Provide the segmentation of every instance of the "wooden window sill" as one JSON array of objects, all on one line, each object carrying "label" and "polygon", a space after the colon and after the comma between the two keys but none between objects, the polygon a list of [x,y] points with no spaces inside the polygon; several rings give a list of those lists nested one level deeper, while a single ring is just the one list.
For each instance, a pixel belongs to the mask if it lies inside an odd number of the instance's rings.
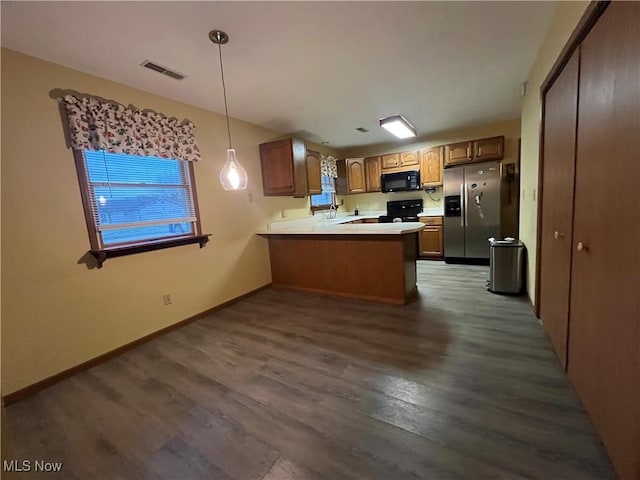
[{"label": "wooden window sill", "polygon": [[89,253],[97,260],[98,268],[102,268],[103,263],[108,259],[128,255],[168,248],[198,243],[202,249],[209,240],[210,234],[204,234],[185,237],[179,237],[128,245],[124,246],[119,246],[95,250],[90,250]]}]

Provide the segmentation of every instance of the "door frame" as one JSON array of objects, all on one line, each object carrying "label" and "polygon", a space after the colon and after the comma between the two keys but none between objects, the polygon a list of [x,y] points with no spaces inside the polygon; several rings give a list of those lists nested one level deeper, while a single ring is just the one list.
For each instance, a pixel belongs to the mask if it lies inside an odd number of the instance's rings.
[{"label": "door frame", "polygon": [[541,119],[539,133],[539,157],[538,180],[537,211],[536,254],[534,304],[534,312],[537,318],[540,318],[540,281],[541,273],[542,211],[544,160],[544,144],[545,110],[546,97],[548,91],[576,50],[611,2],[607,1],[591,1],[584,13],[552,67],[540,88],[541,106]]}]

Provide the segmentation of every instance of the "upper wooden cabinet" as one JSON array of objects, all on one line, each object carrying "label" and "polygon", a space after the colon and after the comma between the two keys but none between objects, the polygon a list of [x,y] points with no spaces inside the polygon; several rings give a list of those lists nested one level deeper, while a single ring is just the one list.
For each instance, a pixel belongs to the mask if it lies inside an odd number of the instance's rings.
[{"label": "upper wooden cabinet", "polygon": [[348,193],[353,194],[366,192],[366,183],[365,162],[365,158],[351,158],[346,160],[346,174],[348,189]]},{"label": "upper wooden cabinet", "polygon": [[501,160],[505,154],[503,153],[504,147],[504,136],[499,136],[473,141],[473,157],[474,161],[478,161]]},{"label": "upper wooden cabinet", "polygon": [[418,152],[416,151],[409,151],[405,152],[400,152],[400,166],[404,167],[405,166],[418,165],[419,161]]},{"label": "upper wooden cabinet", "polygon": [[413,165],[419,165],[419,157],[417,151],[408,151],[404,152],[396,153],[384,155],[381,157],[382,169],[401,169],[405,167],[409,167]]},{"label": "upper wooden cabinet", "polygon": [[321,157],[319,152],[307,150],[306,155],[306,161],[308,185],[308,191],[309,195],[322,194],[321,173]]},{"label": "upper wooden cabinet", "polygon": [[451,144],[445,146],[444,165],[448,166],[467,163],[494,160],[501,160],[504,155],[504,136],[500,136]]},{"label": "upper wooden cabinet", "polygon": [[308,195],[308,183],[306,161],[306,147],[302,141],[294,138],[288,138],[259,145],[260,151],[264,196],[288,196],[302,197]]},{"label": "upper wooden cabinet", "polygon": [[381,192],[381,157],[377,156],[373,157],[365,158],[366,186],[366,192]]},{"label": "upper wooden cabinet", "polygon": [[472,161],[472,142],[466,141],[467,142],[462,142],[451,144],[445,146],[445,158],[444,163],[446,166],[460,164],[464,163],[468,163]]},{"label": "upper wooden cabinet", "polygon": [[443,147],[441,146],[420,150],[420,157],[421,184],[423,187],[443,185]]},{"label": "upper wooden cabinet", "polygon": [[398,153],[392,153],[394,154],[389,154],[381,156],[382,160],[382,169],[396,168],[400,166],[400,154]]},{"label": "upper wooden cabinet", "polygon": [[348,187],[346,169],[346,161],[343,159],[338,159],[336,162],[338,176],[335,180],[336,195],[349,195]]}]

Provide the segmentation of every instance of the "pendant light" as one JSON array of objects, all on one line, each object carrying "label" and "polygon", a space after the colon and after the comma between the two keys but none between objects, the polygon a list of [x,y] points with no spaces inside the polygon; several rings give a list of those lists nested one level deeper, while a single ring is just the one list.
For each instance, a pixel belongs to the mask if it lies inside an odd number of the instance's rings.
[{"label": "pendant light", "polygon": [[220,66],[222,82],[226,121],[228,134],[229,146],[227,150],[227,159],[220,173],[220,181],[224,190],[243,190],[247,188],[248,179],[246,171],[237,160],[235,150],[232,146],[230,130],[228,110],[221,49],[221,45],[228,43],[230,37],[226,33],[220,30],[213,30],[209,32],[209,38],[213,43],[218,45]]}]

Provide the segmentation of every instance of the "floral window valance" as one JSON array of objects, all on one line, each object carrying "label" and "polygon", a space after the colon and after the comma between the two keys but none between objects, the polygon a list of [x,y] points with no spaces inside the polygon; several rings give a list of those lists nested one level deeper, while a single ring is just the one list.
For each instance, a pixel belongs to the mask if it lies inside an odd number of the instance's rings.
[{"label": "floral window valance", "polygon": [[338,178],[336,159],[332,156],[321,154],[321,160],[320,164],[321,168],[321,174],[327,176],[334,178]]},{"label": "floral window valance", "polygon": [[70,148],[82,150],[104,150],[111,153],[121,153],[133,155],[178,159],[188,161],[196,161],[200,159],[200,152],[195,141],[195,125],[188,121],[179,122],[176,118],[170,118],[158,113],[128,108],[120,104],[83,96],[66,95],[58,100],[63,104],[67,116]]}]

